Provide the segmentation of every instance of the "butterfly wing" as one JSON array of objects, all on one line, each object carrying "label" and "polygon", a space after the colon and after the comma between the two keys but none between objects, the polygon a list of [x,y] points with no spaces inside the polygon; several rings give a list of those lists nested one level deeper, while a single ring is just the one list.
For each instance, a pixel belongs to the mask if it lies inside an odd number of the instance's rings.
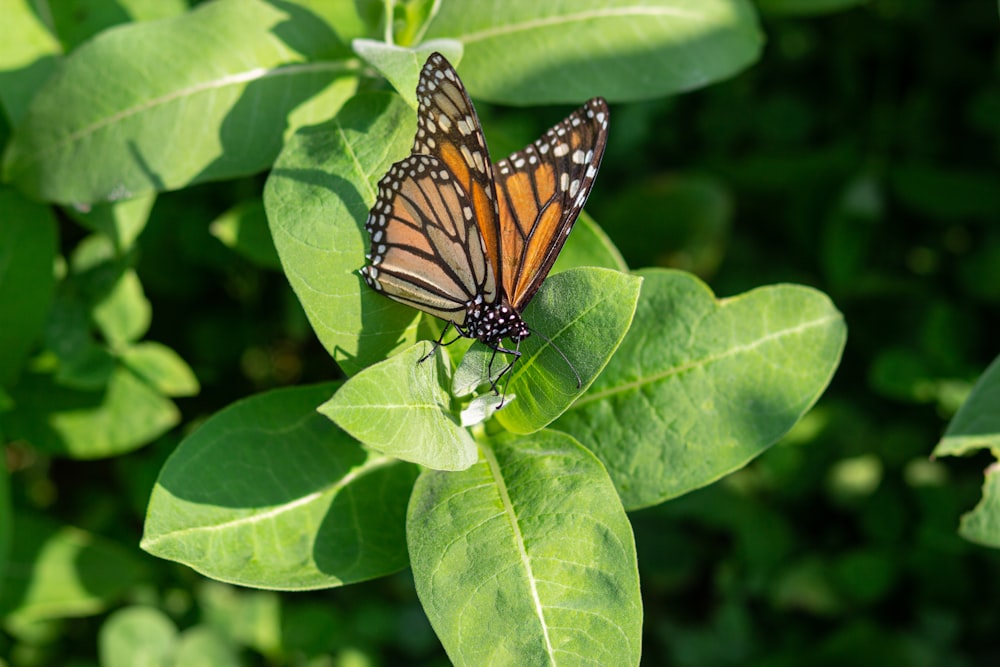
[{"label": "butterfly wing", "polygon": [[495,169],[499,216],[497,232],[483,229],[483,234],[488,240],[495,232],[500,244],[486,246],[500,283],[514,308],[520,313],[538,290],[554,263],[588,197],[605,149],[608,123],[608,108],[603,98],[593,98],[533,143],[497,163]]},{"label": "butterfly wing", "polygon": [[466,323],[466,304],[480,296],[485,303],[493,303],[498,297],[494,271],[487,260],[480,224],[495,230],[498,216],[492,167],[476,113],[453,67],[439,54],[431,54],[421,72],[418,85],[418,128],[410,156],[394,164],[378,184],[377,198],[365,225],[371,237],[370,265],[361,270],[369,286],[392,298],[463,327]]}]

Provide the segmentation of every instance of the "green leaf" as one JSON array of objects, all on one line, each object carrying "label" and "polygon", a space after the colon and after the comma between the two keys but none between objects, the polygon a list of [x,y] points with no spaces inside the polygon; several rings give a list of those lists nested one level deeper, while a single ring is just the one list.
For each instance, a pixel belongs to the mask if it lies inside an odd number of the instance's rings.
[{"label": "green leaf", "polygon": [[50,13],[55,29],[67,51],[71,51],[80,44],[103,31],[122,24],[134,21],[146,21],[177,16],[188,10],[187,0],[117,0],[110,2],[103,0],[62,0],[61,2],[47,3],[46,10]]},{"label": "green leaf", "polygon": [[98,536],[76,528],[60,525],[46,518],[20,513],[13,518],[13,539],[9,569],[0,587],[5,592],[0,601],[0,615],[23,622],[97,614],[109,606],[147,575],[141,563],[131,551]]},{"label": "green leaf", "polygon": [[281,265],[268,227],[267,218],[262,200],[256,198],[239,203],[214,220],[210,226],[210,232],[224,244],[261,267],[272,269],[280,269]]},{"label": "green leaf", "polygon": [[[537,334],[520,343],[521,356],[513,368],[508,390],[519,397],[497,413],[497,418],[504,427],[515,433],[530,433],[546,426],[566,410],[591,384],[607,364],[629,329],[639,296],[641,280],[628,274],[601,268],[579,268],[549,277],[524,312],[524,319]],[[581,386],[577,388],[575,370],[581,380]],[[568,359],[569,363],[553,347],[558,347]]]},{"label": "green leaf", "polygon": [[966,400],[949,424],[944,436],[933,451],[933,456],[957,456],[969,454],[980,449],[992,448],[995,456],[1000,459],[1000,356],[989,365],[977,382]]},{"label": "green leaf", "polygon": [[26,373],[11,393],[17,408],[4,416],[8,437],[25,440],[48,453],[82,459],[102,458],[129,452],[154,440],[179,422],[180,415],[174,404],[124,367],[118,366],[111,372],[105,387],[91,391],[70,389],[57,383],[51,374],[39,372]]},{"label": "green leaf", "polygon": [[185,631],[180,637],[173,663],[177,667],[242,667],[245,663],[241,658],[239,653],[232,643],[223,638],[212,628],[204,626],[196,626]]},{"label": "green leaf", "polygon": [[605,470],[593,456],[566,434],[544,431],[519,439],[508,438],[484,448],[485,458],[468,470],[454,474],[427,470],[417,479],[407,517],[407,537],[417,593],[434,628],[454,665],[552,665],[561,664],[638,665],[640,654],[642,611],[635,551],[630,524]]},{"label": "green leaf", "polygon": [[74,204],[129,198],[149,192],[174,189],[195,183],[254,173],[268,167],[279,152],[292,110],[322,91],[346,72],[344,62],[319,60],[336,44],[336,36],[313,14],[290,3],[272,3],[261,0],[217,0],[175,18],[131,24],[99,34],[66,58],[37,94],[23,123],[16,131],[5,155],[4,176],[38,199]]},{"label": "green leaf", "polygon": [[6,0],[2,6],[4,39],[0,40],[0,72],[3,76],[0,88],[0,105],[13,126],[19,124],[26,115],[30,101],[39,87],[51,74],[62,51],[60,44],[40,19],[32,4],[27,0]]},{"label": "green leaf", "polygon": [[[989,449],[995,459],[1000,460],[1000,387],[1000,356],[990,364],[950,423],[943,437],[933,451],[933,456],[954,456],[967,455],[981,449]],[[1000,465],[994,463],[986,472],[980,502],[974,509],[962,517],[959,532],[964,538],[976,543],[1000,549]]]},{"label": "green leaf", "polygon": [[582,212],[551,270],[551,275],[573,268],[589,266],[606,268],[626,272],[629,268],[617,248],[601,227],[586,212]]},{"label": "green leaf", "polygon": [[156,198],[155,194],[151,193],[146,195],[127,200],[90,207],[83,211],[71,206],[67,211],[75,220],[87,228],[99,233],[111,240],[114,248],[119,253],[123,253],[132,248],[136,239],[145,227]]},{"label": "green leaf", "polygon": [[449,380],[447,359],[437,352],[424,362],[419,361],[432,350],[431,343],[424,341],[382,362],[369,367],[346,382],[319,410],[367,447],[384,454],[439,470],[463,470],[476,463],[478,452],[476,443],[450,410],[450,396],[441,385]]},{"label": "green leaf", "polygon": [[249,647],[265,655],[273,655],[290,647],[284,641],[282,629],[286,622],[285,616],[292,606],[283,604],[281,594],[274,591],[248,590],[209,581],[197,587],[197,604],[204,622],[221,633],[235,645]]},{"label": "green leaf", "polygon": [[171,663],[177,639],[177,630],[172,620],[157,608],[134,606],[121,609],[111,614],[101,627],[98,639],[99,663],[104,667],[164,667]]},{"label": "green leaf", "polygon": [[453,65],[457,65],[462,56],[462,46],[460,42],[445,39],[425,42],[416,47],[404,47],[368,39],[357,39],[352,42],[353,49],[389,81],[411,108],[417,109],[416,91],[420,72],[429,56],[435,52],[441,52]]},{"label": "green leaf", "polygon": [[144,293],[138,276],[134,270],[128,268],[120,276],[109,293],[94,306],[92,313],[93,320],[101,331],[105,339],[113,349],[122,349],[130,343],[137,341],[147,332],[152,318],[152,307]]},{"label": "green leaf", "polygon": [[699,87],[733,75],[758,58],[763,40],[752,5],[746,0],[656,0],[645,2],[634,0],[578,0],[572,3],[548,3],[535,0],[459,0],[443,3],[426,31],[426,39],[452,38],[464,44],[464,56],[459,73],[472,96],[504,104],[576,103],[598,94],[614,102],[656,98]]},{"label": "green leaf", "polygon": [[327,384],[271,391],[233,404],[211,418],[182,442],[163,468],[151,496],[141,548],[159,557],[180,562],[214,579],[260,588],[300,590],[337,586],[382,576],[407,566],[402,520],[416,468],[366,451],[314,410],[333,390],[335,385]]},{"label": "green leaf", "polygon": [[191,369],[175,351],[159,343],[151,341],[145,341],[126,348],[121,357],[121,362],[136,375],[144,380],[164,395],[174,397],[196,395],[200,389],[198,381]]},{"label": "green leaf", "polygon": [[417,311],[387,299],[367,287],[358,272],[368,251],[368,239],[362,225],[375,201],[375,186],[395,160],[401,159],[409,149],[416,127],[414,112],[397,96],[382,94],[362,94],[348,102],[333,121],[320,126],[302,129],[289,141],[268,178],[264,200],[274,242],[286,274],[322,344],[346,372],[353,373],[415,342]]},{"label": "green leaf", "polygon": [[576,437],[605,463],[627,509],[651,505],[708,484],[746,464],[783,436],[818,399],[838,365],[847,334],[842,317],[825,295],[805,286],[783,285],[760,288],[739,296],[716,301],[710,289],[693,276],[680,272],[654,269],[638,272],[645,279],[632,327],[611,363],[590,389],[554,426]]},{"label": "green leaf", "polygon": [[57,250],[57,234],[56,223],[48,208],[25,199],[17,192],[7,188],[0,188],[0,264],[0,311],[3,321],[0,331],[0,385],[9,387],[14,383],[27,356],[41,335],[53,300],[55,284],[54,264]]}]

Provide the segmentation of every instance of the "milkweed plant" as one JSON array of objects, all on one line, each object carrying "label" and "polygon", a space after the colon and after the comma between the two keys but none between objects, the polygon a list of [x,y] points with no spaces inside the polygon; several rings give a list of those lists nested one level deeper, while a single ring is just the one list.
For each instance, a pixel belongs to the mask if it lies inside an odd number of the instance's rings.
[{"label": "milkweed plant", "polygon": [[[416,129],[415,81],[430,52],[439,51],[455,64],[475,102],[531,107],[578,104],[600,94],[612,105],[609,147],[615,146],[615,109],[712,83],[749,67],[761,53],[761,35],[750,3],[738,1],[616,3],[614,12],[595,0],[556,6],[517,0],[494,12],[464,1],[388,4],[384,16],[360,15],[354,4],[217,0],[161,18],[101,32],[60,58],[30,97],[3,100],[14,129],[4,156],[0,205],[8,213],[0,234],[19,248],[12,267],[25,294],[8,320],[19,324],[2,380],[12,382],[42,331],[49,347],[18,384],[3,422],[7,437],[47,443],[59,455],[84,459],[120,455],[159,437],[180,421],[173,398],[198,392],[194,373],[170,347],[145,339],[152,316],[137,273],[143,227],[158,193],[270,170],[262,200],[270,238],[242,248],[248,234],[220,232],[238,251],[278,259],[315,335],[343,373],[327,382],[255,393],[221,410],[187,432],[159,470],[149,501],[141,548],[218,581],[271,590],[302,591],[339,587],[411,568],[420,603],[454,664],[639,664],[643,612],[635,545],[627,511],[661,504],[740,469],[788,433],[823,393],[839,362],[847,334],[843,319],[828,297],[811,287],[778,283],[720,299],[698,278],[684,271],[627,266],[596,220],[581,216],[551,273],[522,316],[547,337],[527,337],[508,378],[503,408],[484,374],[493,351],[465,338],[430,351],[444,323],[375,293],[359,275],[369,248],[364,222],[376,198],[376,184],[410,149]],[[54,277],[48,271],[58,256],[52,205],[61,205],[88,233]],[[76,393],[100,391],[104,413],[68,413]],[[46,398],[60,401],[43,430],[31,412]],[[56,55],[56,46],[37,38],[33,48]]]}]

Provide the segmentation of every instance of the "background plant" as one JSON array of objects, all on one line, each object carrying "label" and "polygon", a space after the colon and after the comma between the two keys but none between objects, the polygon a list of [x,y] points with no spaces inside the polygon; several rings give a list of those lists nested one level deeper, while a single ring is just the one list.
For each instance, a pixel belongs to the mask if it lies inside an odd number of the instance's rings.
[{"label": "background plant", "polygon": [[[239,511],[254,517],[274,478],[299,482],[267,500],[275,507],[358,468],[371,488],[350,487],[367,519],[347,541],[339,530],[352,509],[350,493],[302,504],[262,535],[251,521],[225,534],[226,550],[189,539],[154,544],[223,580],[311,589],[332,571],[348,582],[403,568],[402,504],[375,505],[374,498],[405,498],[417,469],[357,449],[314,409],[334,394],[340,366],[353,375],[386,354],[373,353],[353,367],[324,328],[343,309],[302,298],[304,284],[330,287],[330,258],[308,255],[356,233],[365,201],[324,199],[341,147],[361,145],[373,122],[396,127],[366,156],[370,180],[409,145],[412,110],[385,92],[384,75],[406,96],[421,58],[358,43],[371,69],[350,50],[353,37],[383,38],[382,7],[333,3],[218,2],[187,12],[183,3],[68,3],[51,6],[9,1],[2,9],[14,39],[1,50],[6,185],[0,193],[4,258],[2,356],[7,461],[0,538],[9,555],[3,562],[4,651],[13,664],[130,660],[134,631],[177,664],[236,664],[258,658],[281,664],[351,660],[427,663],[442,659],[406,574],[324,592],[284,594],[227,587],[136,550],[146,503],[156,478],[184,512],[150,513],[145,536],[172,534],[161,519],[227,526]],[[696,40],[673,22],[631,70],[661,73],[657,83],[629,96],[634,79],[614,75],[614,41],[589,39],[579,26],[531,36],[544,54],[512,42],[502,68],[477,24],[497,17],[452,3],[409,3],[396,8],[395,41],[405,45],[452,37],[465,47],[460,70],[481,110],[494,158],[518,148],[566,113],[541,103],[578,101],[599,91],[615,102],[610,148],[589,209],[631,267],[668,266],[695,272],[738,306],[786,288],[752,289],[785,281],[814,286],[830,294],[852,329],[843,365],[828,395],[782,443],[720,483],[631,515],[643,588],[645,664],[694,664],[866,660],[883,664],[977,664],[995,652],[996,611],[983,604],[998,585],[996,557],[954,535],[959,514],[975,505],[987,457],[938,463],[926,458],[947,420],[997,351],[988,334],[996,325],[995,78],[987,66],[997,15],[979,2],[938,9],[927,3],[825,3],[815,18],[818,3],[758,2],[769,45],[761,58],[754,9],[749,3],[705,3],[711,39]],[[628,496],[611,447],[601,456],[619,487],[598,505],[620,496],[629,508],[658,503],[741,466],[771,442],[761,432],[756,447],[717,470],[673,478],[652,469],[653,496]],[[979,419],[956,419],[941,453],[996,446],[985,423],[992,383],[988,374],[977,389]],[[580,224],[565,264],[623,267],[596,227]],[[386,349],[432,335],[404,309],[378,315]],[[646,270],[644,286],[667,280],[665,291],[705,305],[705,289],[688,275]],[[615,440],[609,428],[575,428],[573,410],[554,424],[594,449]],[[714,441],[693,419],[684,425],[699,444],[667,467],[701,464]],[[497,442],[494,454],[530,469],[542,456],[512,459],[527,448]],[[643,321],[642,298],[630,335],[663,335],[664,323]],[[674,418],[685,418],[684,393],[656,393]],[[264,199],[276,243],[303,310],[281,273],[264,218]],[[280,426],[304,446],[276,447],[262,435]],[[574,53],[581,43],[594,47],[561,71],[550,53]],[[107,112],[139,99],[164,101],[129,116]],[[650,420],[637,420],[635,441],[663,439]],[[532,437],[550,449],[575,447],[548,430]],[[688,95],[664,97],[746,69],[739,76]],[[410,546],[415,567],[443,550]],[[199,87],[184,77],[220,76],[228,85]],[[369,556],[348,561],[343,544],[370,547]],[[318,186],[281,195],[279,179]],[[747,333],[762,311],[753,307],[737,328]],[[590,390],[614,386],[614,364]],[[525,387],[544,379],[544,367],[525,372]],[[529,110],[489,109],[481,101],[529,106]],[[614,360],[634,361],[630,346],[627,337]],[[455,485],[462,472],[423,477]],[[260,175],[276,161],[265,199]],[[241,555],[266,556],[256,572]],[[143,22],[169,15],[182,24]]]}]

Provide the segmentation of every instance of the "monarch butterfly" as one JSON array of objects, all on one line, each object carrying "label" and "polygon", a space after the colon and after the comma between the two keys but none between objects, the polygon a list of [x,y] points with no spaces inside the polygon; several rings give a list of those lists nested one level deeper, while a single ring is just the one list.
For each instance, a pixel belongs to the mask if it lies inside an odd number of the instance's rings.
[{"label": "monarch butterfly", "polygon": [[[525,148],[492,165],[476,112],[455,70],[441,54],[432,53],[422,68],[418,82],[418,128],[409,157],[395,163],[378,183],[377,198],[365,224],[371,238],[370,264],[360,270],[368,285],[384,295],[447,321],[437,344],[441,344],[450,325],[462,336],[477,339],[495,352],[514,356],[506,368],[491,383],[492,389],[520,356],[520,342],[532,333],[520,315],[546,278],[588,197],[605,149],[609,115],[605,99],[593,98]],[[504,337],[514,341],[514,350],[502,347]]]}]

